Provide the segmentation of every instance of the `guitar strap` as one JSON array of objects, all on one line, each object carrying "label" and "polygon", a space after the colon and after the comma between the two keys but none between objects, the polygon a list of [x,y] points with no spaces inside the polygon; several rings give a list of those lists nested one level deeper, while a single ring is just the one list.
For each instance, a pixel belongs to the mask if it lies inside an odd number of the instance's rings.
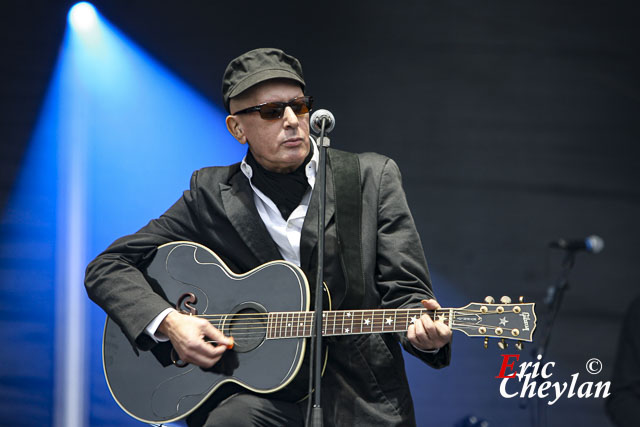
[{"label": "guitar strap", "polygon": [[364,280],[362,250],[362,229],[361,225],[362,217],[362,190],[360,182],[360,166],[357,154],[329,148],[327,152],[328,162],[332,171],[332,178],[335,191],[335,219],[340,260],[346,287],[344,299],[334,306],[345,308],[356,308],[360,307],[364,294]]}]

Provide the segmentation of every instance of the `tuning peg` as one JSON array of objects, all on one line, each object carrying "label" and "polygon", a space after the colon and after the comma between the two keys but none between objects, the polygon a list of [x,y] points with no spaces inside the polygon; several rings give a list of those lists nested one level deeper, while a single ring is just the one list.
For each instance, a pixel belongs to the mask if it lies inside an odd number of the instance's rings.
[{"label": "tuning peg", "polygon": [[520,351],[522,351],[523,347],[523,341],[517,341],[515,344],[516,349]]},{"label": "tuning peg", "polygon": [[524,303],[524,297],[522,296],[520,296],[518,300],[520,304],[521,303]]},{"label": "tuning peg", "polygon": [[503,296],[500,298],[500,302],[504,304],[508,304],[511,303],[511,298],[507,296]]},{"label": "tuning peg", "polygon": [[487,349],[488,347],[489,338],[487,337],[485,337],[484,342],[484,348]]},{"label": "tuning peg", "polygon": [[484,302],[485,302],[489,304],[493,304],[495,301],[493,297],[491,296],[486,296],[484,300]]},{"label": "tuning peg", "polygon": [[507,341],[506,343],[505,339],[501,339],[498,343],[499,348],[502,350],[506,349],[508,346]]}]

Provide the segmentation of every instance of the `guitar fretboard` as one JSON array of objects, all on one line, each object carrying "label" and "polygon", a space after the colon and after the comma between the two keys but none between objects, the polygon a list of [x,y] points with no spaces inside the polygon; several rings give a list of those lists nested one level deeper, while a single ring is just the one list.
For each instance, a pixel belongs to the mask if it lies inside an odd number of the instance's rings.
[{"label": "guitar fretboard", "polygon": [[[323,311],[323,322],[322,335],[327,336],[401,332],[407,331],[410,325],[418,321],[421,316],[425,314],[449,324],[453,309],[430,310],[422,309],[391,309],[387,310],[378,309],[374,310],[332,311]],[[314,320],[314,312],[273,312],[268,314],[266,339],[309,337],[312,335]]]}]

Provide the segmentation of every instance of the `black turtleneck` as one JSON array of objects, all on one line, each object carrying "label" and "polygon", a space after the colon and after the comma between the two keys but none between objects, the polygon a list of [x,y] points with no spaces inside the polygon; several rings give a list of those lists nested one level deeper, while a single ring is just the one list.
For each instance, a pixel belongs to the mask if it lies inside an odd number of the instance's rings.
[{"label": "black turtleneck", "polygon": [[313,156],[313,150],[311,146],[309,152],[302,164],[295,170],[289,173],[280,173],[268,171],[256,161],[250,150],[247,151],[246,162],[252,169],[252,176],[251,181],[253,185],[261,191],[274,202],[281,214],[283,219],[287,220],[293,211],[300,203],[305,193],[310,186],[305,172],[305,168]]}]

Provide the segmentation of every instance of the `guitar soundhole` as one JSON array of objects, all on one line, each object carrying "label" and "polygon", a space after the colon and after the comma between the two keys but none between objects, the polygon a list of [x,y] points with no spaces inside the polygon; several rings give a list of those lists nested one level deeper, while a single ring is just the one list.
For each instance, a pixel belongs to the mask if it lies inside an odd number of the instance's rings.
[{"label": "guitar soundhole", "polygon": [[259,304],[251,302],[245,302],[234,309],[232,313],[227,319],[223,328],[225,335],[234,337],[234,345],[233,350],[236,352],[249,352],[261,345],[266,336],[267,321],[268,315],[266,309]]}]

